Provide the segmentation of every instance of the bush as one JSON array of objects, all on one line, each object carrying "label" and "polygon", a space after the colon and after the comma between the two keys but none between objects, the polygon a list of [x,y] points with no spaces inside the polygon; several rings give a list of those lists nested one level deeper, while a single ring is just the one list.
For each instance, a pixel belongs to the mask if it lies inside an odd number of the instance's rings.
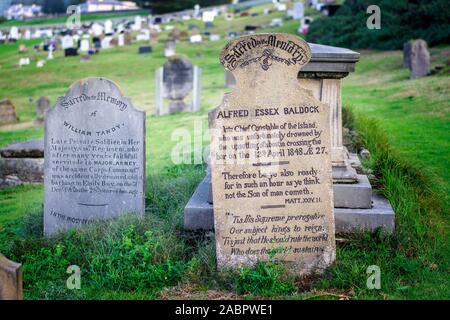
[{"label": "bush", "polygon": [[[311,25],[306,39],[310,42],[353,48],[384,49],[383,50],[401,49],[404,43],[411,39],[424,39],[431,46],[450,42],[450,12],[447,7],[449,1],[443,0],[401,0],[397,1],[385,0],[346,0],[333,17],[323,17],[316,20]],[[365,24],[369,15],[365,12],[369,5],[378,5],[381,10],[381,29],[369,30]]]}]

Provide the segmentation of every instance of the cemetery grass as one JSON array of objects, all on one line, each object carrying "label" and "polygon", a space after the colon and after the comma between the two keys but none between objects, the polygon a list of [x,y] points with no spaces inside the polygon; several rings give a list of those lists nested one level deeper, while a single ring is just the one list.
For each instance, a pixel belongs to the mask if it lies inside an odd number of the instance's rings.
[{"label": "cemetery grass", "polygon": [[[178,46],[196,64],[203,68],[202,106],[200,112],[193,114],[178,114],[156,118],[152,116],[153,86],[153,70],[164,62],[162,44],[155,45],[152,56],[137,56],[137,45],[108,51],[93,57],[91,62],[80,64],[78,58],[62,59],[59,55],[42,70],[32,66],[19,70],[12,66],[18,59],[15,47],[0,46],[1,71],[0,84],[1,99],[6,93],[16,104],[21,121],[17,124],[0,127],[0,147],[10,142],[43,136],[42,129],[31,126],[35,103],[30,104],[27,97],[49,96],[53,103],[71,84],[85,75],[101,76],[115,80],[136,105],[147,111],[147,166],[146,216],[140,220],[127,216],[113,222],[104,222],[85,229],[58,236],[49,241],[42,239],[42,186],[28,186],[0,190],[0,251],[10,258],[23,263],[25,299],[100,299],[215,298],[355,299],[450,299],[447,287],[450,256],[448,245],[448,200],[443,194],[448,194],[448,147],[445,143],[448,139],[448,100],[444,75],[440,74],[414,81],[424,89],[413,92],[414,99],[408,98],[414,89],[407,80],[407,74],[401,68],[400,52],[364,53],[355,75],[350,77],[344,87],[344,104],[349,105],[356,115],[356,120],[346,111],[347,126],[358,129],[360,135],[353,143],[366,146],[371,152],[371,158],[363,164],[377,177],[372,182],[388,197],[397,214],[395,235],[386,235],[381,232],[357,234],[338,242],[336,264],[322,277],[295,278],[282,266],[272,261],[236,271],[216,271],[214,237],[209,233],[188,234],[183,231],[183,208],[205,173],[205,164],[171,164],[171,150],[179,140],[171,134],[175,129],[185,130],[206,145],[208,141],[206,111],[219,104],[223,93],[223,73],[218,61],[219,52],[225,41],[192,46],[183,43]],[[74,291],[66,289],[67,267],[73,264],[80,266],[82,273],[82,288]],[[375,264],[381,268],[381,290],[368,290],[366,268]],[[192,144],[184,152],[190,159],[196,145]],[[432,104],[433,112],[429,116],[421,107]],[[442,56],[447,48],[432,50],[435,56]],[[411,130],[417,133],[405,135],[401,130]],[[378,72],[378,68],[386,69],[384,73]],[[426,125],[432,116],[432,124]],[[420,141],[414,140],[419,133]]]}]

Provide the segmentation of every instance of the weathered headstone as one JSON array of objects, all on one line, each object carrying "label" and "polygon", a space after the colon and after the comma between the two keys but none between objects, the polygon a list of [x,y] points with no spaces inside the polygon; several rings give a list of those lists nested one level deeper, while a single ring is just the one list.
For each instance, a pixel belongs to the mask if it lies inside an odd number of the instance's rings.
[{"label": "weathered headstone", "polygon": [[145,145],[145,113],[134,107],[130,99],[123,97],[119,88],[111,81],[101,78],[89,78],[74,83],[64,97],[59,98],[56,106],[48,111],[45,118],[45,156],[44,187],[45,191],[44,210],[44,234],[48,236],[72,227],[80,227],[98,220],[114,218],[126,213],[143,215],[144,211]]},{"label": "weathered headstone", "polygon": [[16,263],[9,260],[7,258],[0,254],[0,300],[21,300],[23,295],[22,282],[22,271],[21,264]]},{"label": "weathered headstone", "polygon": [[225,95],[221,106],[210,112],[212,179],[217,258],[219,267],[235,267],[254,264],[258,259],[265,260],[271,258],[291,263],[294,273],[320,272],[335,260],[335,244],[331,168],[330,116],[329,107],[314,98],[309,91],[299,86],[296,75],[311,59],[311,50],[306,42],[292,35],[284,34],[262,34],[237,38],[229,43],[221,52],[221,64],[235,75],[237,84],[232,93]]},{"label": "weathered headstone", "polygon": [[43,183],[44,167],[44,144],[43,140],[29,140],[29,141],[14,143],[8,145],[0,150],[0,187],[8,187],[31,183]]},{"label": "weathered headstone", "polygon": [[430,56],[427,43],[424,40],[420,39],[411,41],[411,45],[409,53],[409,68],[411,72],[411,78],[414,79],[426,76],[430,73]]},{"label": "weathered headstone", "polygon": [[186,57],[180,55],[169,58],[163,67],[163,96],[170,99],[169,113],[188,110],[188,105],[183,100],[191,91],[193,88],[193,66]]},{"label": "weathered headstone", "polygon": [[16,109],[14,104],[9,99],[5,99],[0,101],[0,124],[2,124],[13,123],[17,121]]},{"label": "weathered headstone", "polygon": [[42,125],[44,121],[44,115],[46,111],[50,108],[50,101],[47,97],[41,96],[37,101],[36,109],[36,113],[37,115],[35,120],[34,123],[38,125]]}]

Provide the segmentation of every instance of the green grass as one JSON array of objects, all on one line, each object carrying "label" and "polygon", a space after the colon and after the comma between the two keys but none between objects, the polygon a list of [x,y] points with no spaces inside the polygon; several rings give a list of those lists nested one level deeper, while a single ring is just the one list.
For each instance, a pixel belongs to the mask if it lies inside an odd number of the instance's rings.
[{"label": "green grass", "polygon": [[[449,203],[450,185],[450,158],[449,154],[450,146],[449,134],[450,130],[450,93],[448,83],[448,72],[443,72],[434,76],[413,80],[409,80],[409,70],[402,68],[402,53],[398,51],[390,52],[363,52],[361,60],[357,65],[357,71],[346,80],[343,90],[343,103],[367,117],[379,120],[381,125],[388,135],[389,142],[405,159],[421,168],[422,172],[433,176],[437,189],[442,189],[442,194],[447,197],[445,202]],[[432,65],[447,65],[450,52],[448,47],[432,49]]]},{"label": "green grass", "polygon": [[[0,189],[0,251],[10,258],[23,264],[25,299],[145,299],[179,297],[208,299],[214,291],[220,297],[228,297],[231,293],[246,299],[260,298],[311,299],[449,299],[448,195],[449,191],[448,154],[449,105],[448,78],[444,73],[412,81],[408,79],[408,72],[401,68],[401,52],[363,52],[356,72],[344,80],[343,94],[346,124],[360,132],[356,144],[366,146],[372,155],[363,165],[377,177],[371,183],[387,196],[396,212],[396,232],[392,236],[381,232],[356,234],[337,244],[337,262],[323,275],[295,279],[283,265],[271,262],[261,263],[254,268],[218,271],[216,267],[214,236],[209,233],[186,234],[183,229],[183,208],[205,173],[205,164],[172,164],[171,151],[178,142],[172,135],[175,130],[184,130],[206,146],[209,140],[207,128],[207,111],[220,104],[224,91],[223,70],[218,57],[227,40],[191,45],[184,41],[178,43],[177,49],[202,68],[202,101],[200,112],[154,117],[154,70],[164,63],[163,49],[164,31],[152,54],[137,55],[138,45],[103,51],[86,63],[80,63],[78,58],[63,58],[60,52],[40,70],[34,64],[18,70],[14,65],[19,61],[18,44],[0,45],[0,99],[8,97],[15,103],[20,119],[18,124],[0,126],[0,148],[10,142],[42,137],[43,129],[32,124],[35,114],[35,101],[42,95],[48,96],[53,104],[76,80],[90,76],[103,76],[118,83],[125,95],[132,98],[134,104],[147,112],[146,214],[142,220],[124,217],[116,221],[105,222],[47,240],[42,237],[42,211],[43,187],[38,185]],[[231,23],[217,18],[213,32],[225,35],[229,29],[240,30],[247,24],[268,23],[282,13],[275,12],[268,16],[235,18]],[[80,266],[82,273],[82,290],[72,291],[65,288],[66,270],[71,263]],[[381,267],[381,290],[368,290],[366,270],[371,264]],[[433,64],[445,64],[448,59],[448,47],[432,49]],[[293,32],[299,25],[294,21],[286,21],[283,27],[263,30]],[[190,159],[196,146],[193,142],[184,151]],[[46,53],[28,53],[32,59],[43,59]],[[194,21],[177,23],[183,29]],[[25,42],[29,49],[36,41]],[[261,12],[264,6],[252,9]]]}]

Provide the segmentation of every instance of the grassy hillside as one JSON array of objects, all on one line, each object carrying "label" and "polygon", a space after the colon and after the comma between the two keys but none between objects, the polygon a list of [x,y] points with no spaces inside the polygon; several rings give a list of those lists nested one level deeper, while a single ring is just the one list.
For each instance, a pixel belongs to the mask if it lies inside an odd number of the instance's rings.
[{"label": "grassy hillside", "polygon": [[[48,96],[53,104],[76,80],[89,76],[103,76],[118,83],[125,95],[132,98],[133,103],[147,112],[146,215],[141,221],[128,217],[116,221],[103,223],[47,241],[42,238],[42,210],[43,188],[39,185],[0,189],[0,252],[24,265],[25,299],[110,299],[189,298],[258,297],[300,299],[450,299],[447,285],[450,256],[448,241],[448,204],[449,178],[448,167],[449,97],[447,68],[442,73],[413,81],[409,80],[407,70],[401,69],[401,52],[363,52],[356,72],[344,80],[343,95],[344,104],[357,119],[346,124],[360,131],[360,141],[371,151],[372,157],[363,164],[376,175],[373,184],[387,196],[397,213],[396,233],[390,236],[382,233],[354,235],[337,245],[337,261],[322,278],[293,278],[283,266],[271,262],[235,271],[217,271],[215,265],[214,237],[210,234],[187,235],[183,230],[183,208],[205,173],[205,165],[180,164],[175,166],[171,161],[171,151],[177,142],[171,138],[174,129],[185,129],[208,145],[207,111],[219,104],[225,91],[223,69],[218,60],[219,53],[227,40],[194,45],[184,42],[177,43],[177,51],[187,55],[192,62],[202,68],[202,99],[200,112],[154,117],[154,70],[164,63],[163,46],[166,30],[150,55],[137,55],[139,44],[103,51],[85,63],[79,63],[79,57],[64,58],[60,52],[41,69],[36,68],[35,61],[45,57],[45,53],[28,54],[35,62],[18,70],[15,66],[21,56],[17,52],[18,44],[0,45],[0,99],[8,97],[16,104],[20,120],[18,124],[0,126],[0,147],[14,141],[42,137],[43,129],[32,125],[35,114],[35,101],[42,95]],[[224,35],[230,30],[239,31],[247,24],[267,24],[282,13],[275,12],[268,16],[237,18],[230,22],[219,19],[212,31]],[[72,264],[80,265],[82,272],[82,290],[73,292],[65,288],[66,268]],[[366,270],[369,265],[381,266],[382,290],[368,290]],[[449,48],[432,48],[433,64],[448,64]],[[283,27],[262,30],[271,31],[295,32],[298,22],[288,20]],[[184,29],[192,22],[177,23]],[[30,47],[36,41],[24,42]],[[261,12],[263,6],[252,10]]]}]

